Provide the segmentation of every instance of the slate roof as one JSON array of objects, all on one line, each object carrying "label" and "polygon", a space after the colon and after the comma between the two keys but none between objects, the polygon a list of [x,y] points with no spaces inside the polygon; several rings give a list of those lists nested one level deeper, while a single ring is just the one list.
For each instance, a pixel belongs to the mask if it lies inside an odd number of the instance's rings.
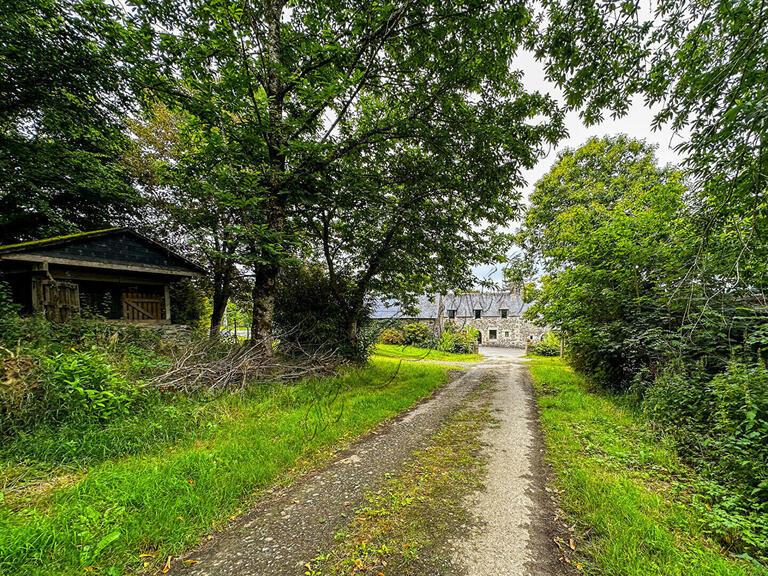
[{"label": "slate roof", "polygon": [[[443,317],[448,318],[448,310],[456,310],[456,318],[474,318],[474,310],[481,309],[481,317],[500,317],[500,309],[507,309],[509,317],[521,316],[530,305],[523,302],[519,295],[508,291],[498,291],[496,292],[469,292],[458,294],[449,294],[443,297]],[[409,313],[392,301],[378,300],[373,307],[372,317],[376,319],[437,319],[439,295],[425,295],[418,298],[415,306],[417,313]]]},{"label": "slate roof", "polygon": [[112,228],[78,233],[9,245],[0,246],[0,259],[16,255],[45,256],[66,258],[74,261],[81,260],[85,266],[89,261],[120,264],[151,264],[168,267],[169,272],[175,269],[185,269],[198,274],[205,273],[205,269],[192,261],[177,253],[164,244],[147,237],[129,228]]}]

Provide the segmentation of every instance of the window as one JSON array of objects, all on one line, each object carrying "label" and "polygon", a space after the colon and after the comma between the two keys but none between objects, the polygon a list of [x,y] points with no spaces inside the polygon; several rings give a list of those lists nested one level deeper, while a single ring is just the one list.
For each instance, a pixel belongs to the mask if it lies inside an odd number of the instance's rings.
[{"label": "window", "polygon": [[450,309],[446,312],[448,313],[448,318],[450,319],[454,319],[456,316],[456,310]]},{"label": "window", "polygon": [[509,338],[509,333],[510,335],[509,331],[504,331],[504,338]]},{"label": "window", "polygon": [[480,319],[481,317],[481,309],[475,309],[474,312],[474,318],[476,319]]},{"label": "window", "polygon": [[506,319],[508,316],[508,309],[500,309],[500,314],[501,318]]},{"label": "window", "polygon": [[493,329],[492,329],[490,330],[489,331],[489,340],[496,340],[497,338],[497,330]]}]

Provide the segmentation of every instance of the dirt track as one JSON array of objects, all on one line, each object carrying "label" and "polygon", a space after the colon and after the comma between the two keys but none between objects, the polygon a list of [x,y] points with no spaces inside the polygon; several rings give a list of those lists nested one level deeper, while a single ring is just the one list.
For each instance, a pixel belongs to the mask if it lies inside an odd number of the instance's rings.
[{"label": "dirt track", "polygon": [[[379,427],[354,445],[325,468],[276,493],[237,519],[230,527],[196,550],[175,561],[171,572],[210,576],[291,576],[304,574],[306,563],[334,545],[334,535],[349,523],[366,493],[382,485],[388,474],[395,474],[414,451],[420,449],[439,428],[446,417],[461,404],[463,399],[490,375],[494,381],[493,406],[499,426],[487,429],[485,440],[490,451],[484,490],[469,499],[467,507],[475,522],[469,534],[456,535],[453,573],[475,576],[558,575],[563,570],[551,534],[553,509],[544,487],[546,472],[543,463],[534,402],[525,369],[519,359],[519,352],[489,349],[484,351],[486,358],[426,400],[395,420]],[[195,559],[197,563],[185,567],[183,559]]]}]

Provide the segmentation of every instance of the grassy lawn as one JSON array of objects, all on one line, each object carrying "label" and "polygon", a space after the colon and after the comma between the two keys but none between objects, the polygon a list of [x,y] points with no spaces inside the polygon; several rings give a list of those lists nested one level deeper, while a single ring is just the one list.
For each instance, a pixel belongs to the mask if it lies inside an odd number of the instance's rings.
[{"label": "grassy lawn", "polygon": [[483,355],[477,354],[458,354],[420,348],[409,346],[378,344],[374,348],[373,354],[376,356],[399,359],[410,359],[444,361],[476,361],[481,359]]},{"label": "grassy lawn", "polygon": [[548,456],[556,471],[556,483],[562,506],[581,530],[583,538],[582,548],[584,571],[591,574],[650,576],[716,575],[721,576],[767,574],[754,560],[734,558],[706,533],[706,501],[697,487],[700,479],[682,464],[674,452],[644,427],[642,420],[609,396],[590,392],[587,382],[558,359],[533,359],[530,368],[539,397],[539,403]]},{"label": "grassy lawn", "polygon": [[349,371],[335,378],[305,382],[289,386],[255,387],[247,392],[208,398],[172,397],[114,423],[89,429],[73,425],[37,430],[0,448],[0,480],[4,504],[0,507],[0,574],[68,575],[89,573],[120,574],[141,568],[145,561],[152,572],[162,566],[168,555],[176,555],[225,522],[269,488],[327,459],[334,448],[407,408],[445,382],[445,371],[436,366],[407,364],[397,368],[392,361],[374,361],[366,368]]}]

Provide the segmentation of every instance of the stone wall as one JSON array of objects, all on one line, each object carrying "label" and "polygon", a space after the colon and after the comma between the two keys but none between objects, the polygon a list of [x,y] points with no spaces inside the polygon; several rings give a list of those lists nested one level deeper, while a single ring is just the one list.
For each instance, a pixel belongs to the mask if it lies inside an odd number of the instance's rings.
[{"label": "stone wall", "polygon": [[[481,345],[525,349],[528,337],[532,338],[536,342],[540,341],[542,336],[551,330],[549,328],[537,326],[526,321],[522,317],[516,316],[505,318],[493,316],[478,319],[470,318],[461,318],[453,320],[459,328],[466,326],[471,326],[480,332],[482,340]],[[436,321],[432,319],[421,319],[419,320],[409,320],[403,323],[421,322],[429,326],[433,331],[437,331]],[[490,340],[490,330],[496,330],[497,340]]]}]

